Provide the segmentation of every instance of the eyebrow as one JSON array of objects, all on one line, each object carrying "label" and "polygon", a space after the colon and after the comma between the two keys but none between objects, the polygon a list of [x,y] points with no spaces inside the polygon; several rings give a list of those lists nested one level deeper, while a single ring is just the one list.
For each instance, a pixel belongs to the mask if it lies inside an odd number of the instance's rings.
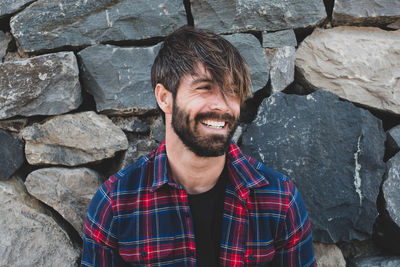
[{"label": "eyebrow", "polygon": [[195,85],[196,84],[197,84],[205,82],[214,83],[214,81],[212,79],[208,78],[198,78],[196,79],[191,83]]}]

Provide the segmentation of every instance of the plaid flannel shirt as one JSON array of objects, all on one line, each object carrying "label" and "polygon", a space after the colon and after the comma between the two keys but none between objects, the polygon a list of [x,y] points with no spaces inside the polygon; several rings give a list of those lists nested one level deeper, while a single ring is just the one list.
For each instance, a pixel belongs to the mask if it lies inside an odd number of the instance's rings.
[{"label": "plaid flannel shirt", "polygon": [[[112,176],[105,182],[94,196],[89,208],[84,228],[84,245],[82,259],[82,266],[195,266],[196,262],[194,230],[186,191],[173,181],[169,167],[164,142],[160,147],[134,164]],[[293,183],[286,177],[268,168],[261,163],[243,154],[235,144],[231,143],[226,162],[228,169],[229,180],[226,187],[222,226],[222,233],[219,256],[220,266],[315,266],[310,225],[305,206],[302,199]]]}]

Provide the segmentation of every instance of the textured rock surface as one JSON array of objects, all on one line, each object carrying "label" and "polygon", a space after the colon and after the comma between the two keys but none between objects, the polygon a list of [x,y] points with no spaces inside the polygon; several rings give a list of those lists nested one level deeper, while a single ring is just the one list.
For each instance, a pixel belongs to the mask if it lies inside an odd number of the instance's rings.
[{"label": "textured rock surface", "polygon": [[297,40],[294,32],[291,28],[290,30],[286,30],[274,32],[263,32],[262,35],[262,46],[265,48],[277,48],[287,46],[297,46]]},{"label": "textured rock surface", "polygon": [[150,132],[150,125],[138,118],[133,116],[128,117],[114,116],[110,117],[110,118],[115,125],[119,127],[125,132],[129,132],[136,133],[145,134]]},{"label": "textured rock surface", "polygon": [[278,93],[265,100],[260,107],[256,118],[243,135],[243,151],[263,161],[268,166],[286,174],[294,181],[305,200],[311,220],[314,240],[322,242],[337,242],[341,240],[364,239],[372,232],[372,225],[377,214],[376,203],[380,183],[385,169],[383,160],[385,135],[380,121],[363,109],[355,107],[352,103],[342,101],[336,96],[328,92],[320,90],[306,96],[286,95]]},{"label": "textured rock surface", "polygon": [[156,103],[150,78],[151,67],[161,45],[149,47],[131,48],[124,48],[107,45],[100,45],[87,48],[78,53],[82,61],[82,78],[85,89],[94,96],[96,103],[97,111],[115,114],[141,114],[156,109]]},{"label": "textured rock surface", "polygon": [[350,264],[348,265],[351,267],[396,267],[400,266],[400,257],[380,256],[376,256],[372,257],[364,257],[357,259]]},{"label": "textured rock surface", "polygon": [[400,149],[400,125],[394,127],[388,131],[387,132],[387,146],[389,153],[393,155],[399,151]]},{"label": "textured rock surface", "polygon": [[27,194],[26,190],[22,182],[14,176],[11,180],[5,181],[0,181],[0,225],[2,226],[0,230],[0,266],[78,266],[80,250],[74,247],[64,230],[59,227],[52,217],[48,216],[41,204],[35,199]]},{"label": "textured rock surface", "polygon": [[0,128],[9,131],[14,132],[18,132],[22,130],[27,124],[28,123],[28,119],[24,118],[20,119],[2,120],[0,122]]},{"label": "textured rock surface", "polygon": [[34,0],[2,0],[0,3],[0,18],[4,17],[6,15],[10,15],[16,12],[21,9],[26,5],[32,2],[34,2]]},{"label": "textured rock surface", "polygon": [[238,49],[240,53],[245,59],[248,64],[251,77],[252,85],[252,92],[255,92],[261,89],[267,84],[268,80],[269,70],[269,66],[267,58],[265,53],[258,40],[254,35],[250,34],[235,34],[231,35],[223,36],[230,42]]},{"label": "textured rock surface", "polygon": [[265,1],[257,0],[253,1],[229,0],[201,0],[197,1],[191,0],[191,8],[195,26],[206,28],[218,33],[226,33],[241,32],[250,30],[265,31],[274,31],[292,28],[302,28],[317,25],[326,18],[326,14],[324,4],[322,0],[293,0],[283,1],[275,0]]},{"label": "textured rock surface", "polygon": [[11,40],[11,37],[9,33],[5,33],[1,31],[0,32],[0,62],[1,62],[3,58],[6,54],[7,49]]},{"label": "textured rock surface", "polygon": [[186,14],[182,0],[156,0],[152,1],[142,0],[133,1],[127,0],[76,1],[64,0],[39,0],[11,19],[11,28],[12,32],[25,52],[31,52],[52,49],[67,46],[81,46],[90,45],[102,42],[113,41],[139,40],[154,37],[164,36],[187,23]]},{"label": "textured rock surface", "polygon": [[317,265],[320,267],[346,267],[346,262],[340,249],[334,244],[327,244],[314,242],[313,245],[314,245],[314,249],[315,257],[317,261]]},{"label": "textured rock surface", "polygon": [[383,26],[394,22],[400,18],[400,5],[398,0],[365,0],[361,1],[357,0],[335,0],[335,3],[332,16],[333,18],[333,23],[336,25],[379,25]]},{"label": "textured rock surface", "polygon": [[318,29],[304,40],[297,51],[296,67],[307,82],[314,87],[330,91],[347,100],[384,111],[400,114],[400,31],[384,31],[377,28],[363,27],[338,27],[325,30]]},{"label": "textured rock surface", "polygon": [[52,167],[54,168],[44,168],[31,172],[26,179],[25,185],[29,193],[41,201],[52,207],[59,213],[82,235],[83,224],[89,204],[94,194],[102,184],[102,182],[98,173],[88,168],[79,168],[73,169]]},{"label": "textured rock surface", "polygon": [[13,173],[20,168],[24,161],[24,146],[22,142],[18,139],[14,137],[6,131],[0,129],[0,180],[5,180],[10,178]]},{"label": "textured rock surface", "polygon": [[283,90],[294,81],[294,74],[295,66],[296,52],[295,47],[289,46],[285,46],[280,48],[271,48],[273,49],[266,48],[265,50],[271,66],[270,71],[271,88],[272,92],[271,93],[281,92]]},{"label": "textured rock surface", "polygon": [[161,117],[160,117],[155,120],[154,121],[151,126],[151,138],[160,143],[165,139],[165,125]]},{"label": "textured rock surface", "polygon": [[129,142],[129,147],[125,154],[123,159],[121,165],[120,169],[123,169],[134,163],[140,158],[145,155],[146,155],[154,149],[159,145],[156,141],[149,139],[136,139],[136,140]]},{"label": "textured rock surface", "polygon": [[73,166],[100,161],[104,159],[112,157],[116,152],[127,149],[128,145],[127,139],[121,129],[116,126],[105,115],[98,115],[94,112],[90,111],[76,114],[61,115],[48,120],[42,124],[34,124],[26,128],[21,132],[22,136],[26,142],[25,149],[26,158],[30,164],[37,165],[47,164]]},{"label": "textured rock surface", "polygon": [[6,62],[0,65],[0,119],[10,118],[16,115],[28,116],[39,115],[50,115],[61,114],[77,108],[82,103],[81,93],[81,89],[79,81],[79,72],[75,55],[71,52],[58,52],[60,53],[49,54],[18,61]]}]

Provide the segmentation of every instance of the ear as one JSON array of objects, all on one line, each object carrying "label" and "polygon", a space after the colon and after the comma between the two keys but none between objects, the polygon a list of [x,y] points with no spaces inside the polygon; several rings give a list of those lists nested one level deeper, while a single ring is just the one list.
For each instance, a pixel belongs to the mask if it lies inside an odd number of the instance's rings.
[{"label": "ear", "polygon": [[173,100],[172,93],[165,88],[163,84],[158,83],[155,88],[155,95],[157,103],[160,108],[165,114],[169,114],[172,113],[172,108]]}]

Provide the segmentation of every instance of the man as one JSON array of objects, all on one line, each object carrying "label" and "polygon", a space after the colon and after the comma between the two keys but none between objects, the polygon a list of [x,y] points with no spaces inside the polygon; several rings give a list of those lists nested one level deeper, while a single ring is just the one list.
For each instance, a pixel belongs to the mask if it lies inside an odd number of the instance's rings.
[{"label": "man", "polygon": [[82,265],[87,266],[295,266],[315,266],[310,226],[303,201],[293,183],[286,177],[268,168],[261,163],[241,153],[240,149],[230,141],[237,124],[242,104],[250,94],[250,80],[247,65],[237,50],[228,41],[210,32],[184,26],[168,36],[154,62],[151,75],[157,103],[165,118],[166,138],[159,148],[129,167],[110,177],[94,196],[89,209],[84,229],[84,245]]}]

